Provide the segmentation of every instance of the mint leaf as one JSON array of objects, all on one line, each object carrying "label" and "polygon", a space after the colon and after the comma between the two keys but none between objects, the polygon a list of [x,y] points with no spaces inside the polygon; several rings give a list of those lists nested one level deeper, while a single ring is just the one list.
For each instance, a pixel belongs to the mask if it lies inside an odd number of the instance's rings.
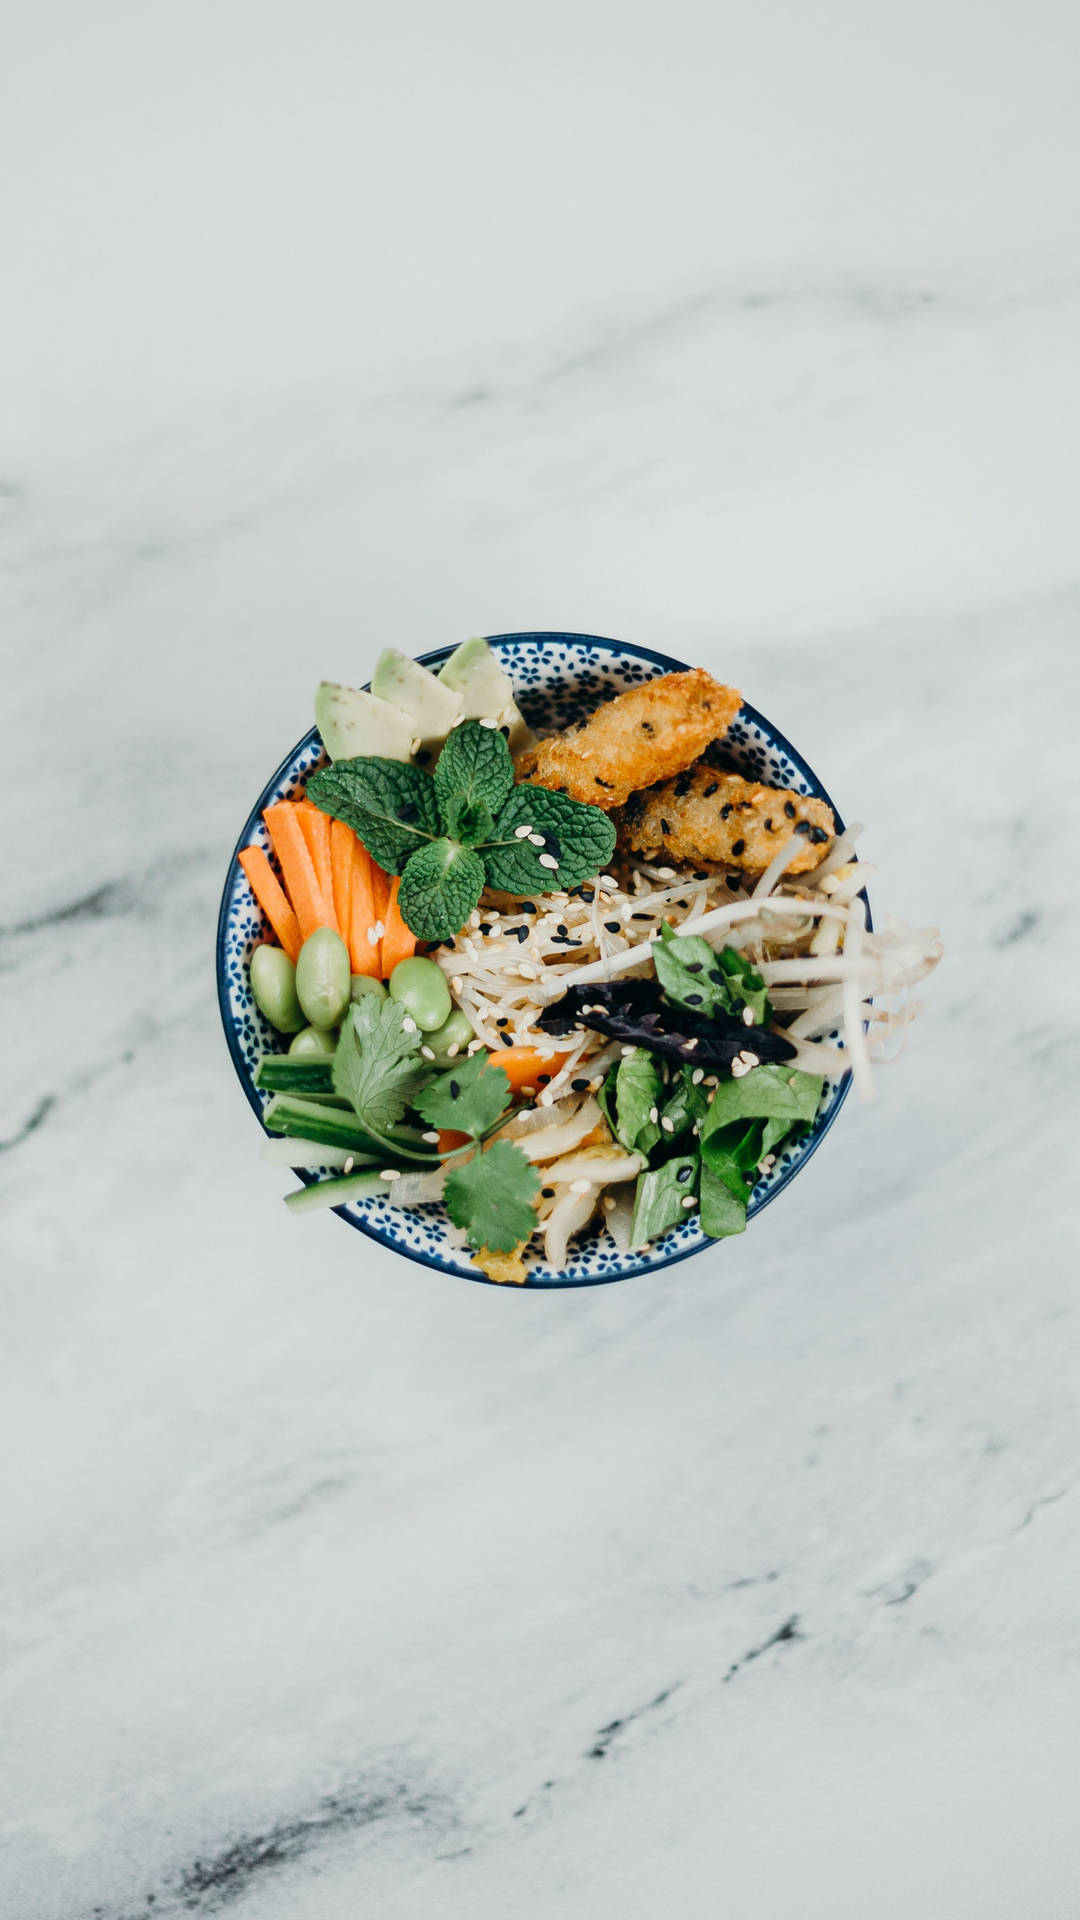
[{"label": "mint leaf", "polygon": [[700,1177],[700,1224],[704,1233],[711,1238],[719,1239],[745,1231],[748,1190],[744,1184],[740,1195],[703,1162]]},{"label": "mint leaf", "polygon": [[470,1244],[478,1251],[508,1252],[529,1238],[537,1222],[532,1203],[542,1184],[537,1170],[528,1162],[519,1147],[505,1141],[496,1141],[490,1148],[477,1154],[447,1176],[444,1192],[445,1207],[453,1223],[465,1231]]},{"label": "mint leaf", "polygon": [[464,846],[471,847],[488,840],[494,828],[494,818],[490,807],[484,799],[472,800],[463,794],[450,795],[444,807],[444,823],[447,834]]},{"label": "mint leaf", "polygon": [[726,980],[718,964],[718,956],[702,935],[677,936],[665,921],[661,927],[660,939],[653,944],[652,954],[658,979],[669,1004],[707,1016],[731,1010],[732,1003]]},{"label": "mint leaf", "polygon": [[405,865],[398,896],[399,909],[406,924],[418,937],[427,942],[441,942],[458,933],[479,899],[484,886],[484,869],[478,855],[443,837],[412,854]]},{"label": "mint leaf", "polygon": [[440,835],[441,829],[433,778],[423,770],[402,762],[362,755],[350,760],[341,760],[315,774],[307,783],[307,795],[322,811],[349,824],[380,866],[390,873],[401,873],[410,854]]},{"label": "mint leaf", "polygon": [[462,795],[468,803],[483,802],[495,817],[514,786],[513,764],[507,741],[498,729],[482,726],[478,720],[468,720],[452,729],[441,751],[434,775],[437,800],[446,818],[448,831],[455,832],[447,816],[448,803],[455,795]]},{"label": "mint leaf", "polygon": [[720,968],[726,977],[732,1005],[736,1007],[741,1003],[752,1010],[755,1025],[766,1026],[772,1020],[772,1010],[764,980],[744,954],[731,947],[724,947],[718,955]]},{"label": "mint leaf", "polygon": [[637,1049],[621,1058],[616,1069],[615,1084],[616,1137],[625,1148],[647,1154],[660,1138],[660,1127],[649,1117],[659,1104],[662,1091],[662,1078],[656,1062],[647,1051]]},{"label": "mint leaf", "polygon": [[479,1139],[493,1127],[510,1105],[510,1088],[507,1074],[486,1051],[477,1051],[430,1081],[415,1101],[416,1109],[432,1128],[461,1130]]},{"label": "mint leaf", "polygon": [[672,1227],[685,1219],[692,1209],[683,1206],[684,1198],[696,1195],[699,1162],[696,1154],[674,1157],[660,1167],[639,1175],[635,1191],[635,1201],[631,1232],[631,1248],[638,1249],[646,1246]]},{"label": "mint leaf", "polygon": [[[498,814],[491,840],[480,848],[490,886],[519,896],[572,888],[596,873],[609,861],[615,845],[615,823],[601,810],[544,788],[523,784],[515,787]],[[517,828],[529,826],[544,843],[535,847],[527,836],[517,837]],[[557,862],[554,867],[541,864],[541,855]]]},{"label": "mint leaf", "polygon": [[348,1100],[361,1122],[378,1134],[398,1123],[429,1070],[419,1052],[422,1034],[403,1031],[404,1009],[390,999],[367,994],[353,1004],[344,1023],[332,1064],[333,1090]]}]

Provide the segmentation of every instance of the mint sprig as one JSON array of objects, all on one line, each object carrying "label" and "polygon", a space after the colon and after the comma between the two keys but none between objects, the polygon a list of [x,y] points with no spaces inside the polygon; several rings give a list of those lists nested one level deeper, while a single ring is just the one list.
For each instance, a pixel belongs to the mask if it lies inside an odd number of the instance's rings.
[{"label": "mint sprig", "polygon": [[433,776],[414,766],[366,755],[340,761],[316,774],[308,783],[308,796],[323,811],[346,822],[383,869],[402,875],[398,906],[409,929],[429,944],[446,940],[459,932],[486,885],[509,893],[533,895],[576,886],[606,865],[615,847],[615,825],[606,814],[563,793],[514,782],[513,760],[502,732],[468,720],[452,730],[442,750]]}]

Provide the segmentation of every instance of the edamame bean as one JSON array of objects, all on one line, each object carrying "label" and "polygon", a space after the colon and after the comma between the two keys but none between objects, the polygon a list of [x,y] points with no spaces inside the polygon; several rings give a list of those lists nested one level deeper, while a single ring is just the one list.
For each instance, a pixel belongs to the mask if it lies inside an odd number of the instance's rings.
[{"label": "edamame bean", "polygon": [[[464,1054],[470,1041],[474,1038],[474,1030],[468,1017],[461,1009],[455,1008],[440,1028],[428,1034],[426,1043],[435,1053],[437,1066],[447,1067],[453,1064],[453,1060]],[[453,1056],[449,1056],[447,1051],[450,1046],[455,1046],[457,1050]]]},{"label": "edamame bean", "polygon": [[352,974],[350,985],[350,1000],[354,1002],[361,1000],[365,995],[374,994],[385,998],[387,990],[385,983],[381,980],[372,976],[360,974]]},{"label": "edamame bean", "polygon": [[396,1001],[424,1032],[434,1031],[443,1025],[451,1012],[452,1002],[445,976],[436,963],[423,957],[413,957],[399,962],[390,976],[389,991],[391,998]]},{"label": "edamame bean", "polygon": [[309,1056],[330,1055],[335,1051],[337,1042],[336,1032],[309,1025],[294,1035],[287,1052],[295,1056]]},{"label": "edamame bean", "polygon": [[259,1009],[275,1028],[282,1033],[295,1033],[307,1024],[307,1018],[299,1003],[296,987],[296,971],[291,960],[282,948],[269,944],[261,944],[255,948],[250,961],[250,978],[252,994]]},{"label": "edamame bean", "polygon": [[311,1025],[324,1029],[335,1026],[340,1020],[350,999],[350,962],[347,948],[336,931],[328,927],[321,927],[312,932],[302,946],[296,967],[296,993],[306,1019]]}]

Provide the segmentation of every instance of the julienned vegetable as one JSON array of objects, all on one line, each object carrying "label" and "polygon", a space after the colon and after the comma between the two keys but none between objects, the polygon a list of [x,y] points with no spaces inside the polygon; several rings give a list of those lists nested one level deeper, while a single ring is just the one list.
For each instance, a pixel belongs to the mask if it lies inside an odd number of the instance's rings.
[{"label": "julienned vegetable", "polygon": [[[252,991],[289,1051],[263,1055],[255,1082],[267,1096],[268,1158],[321,1176],[288,1204],[297,1213],[361,1200],[387,1207],[443,1203],[451,1227],[493,1280],[523,1282],[527,1245],[539,1233],[548,1265],[562,1268],[570,1240],[598,1218],[621,1253],[643,1249],[693,1218],[714,1239],[742,1232],[753,1189],[819,1114],[824,1085],[851,1067],[865,1092],[871,1056],[901,1032],[912,1010],[873,1005],[874,994],[903,995],[939,958],[937,934],[868,930],[854,830],[834,839],[827,803],[715,771],[712,755],[742,700],[699,669],[640,683],[555,739],[529,737],[491,650],[479,640],[458,651],[439,682],[399,654],[382,656],[371,695],[324,686],[317,709],[334,765],[311,777],[304,800],[276,802],[264,815],[281,880],[260,847],[243,851],[244,872],[280,943],[252,956]],[[650,836],[674,865],[654,866],[638,850]]]}]

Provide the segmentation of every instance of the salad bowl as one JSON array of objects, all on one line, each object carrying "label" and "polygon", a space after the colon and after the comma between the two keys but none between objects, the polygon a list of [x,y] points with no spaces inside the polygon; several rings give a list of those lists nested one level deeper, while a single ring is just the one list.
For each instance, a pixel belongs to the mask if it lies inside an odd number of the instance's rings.
[{"label": "salad bowl", "polygon": [[[249,977],[250,954],[269,931],[238,862],[241,848],[269,845],[262,810],[276,801],[301,798],[308,777],[327,762],[319,734],[313,727],[286,756],[255,801],[230,860],[219,913],[216,961],[219,1004],[227,1043],[243,1092],[260,1122],[267,1097],[254,1084],[258,1057],[274,1047],[274,1033],[253,1000]],[[489,636],[489,644],[513,682],[517,701],[528,723],[540,729],[564,728],[589,713],[604,699],[657,676],[684,670],[684,662],[646,648],[594,635],[540,631]],[[563,1270],[554,1274],[535,1252],[526,1253],[526,1288],[543,1289],[604,1284],[659,1269],[713,1247],[722,1259],[718,1243],[706,1237],[695,1214],[641,1251],[620,1253],[601,1225],[572,1243]],[[383,1196],[353,1201],[334,1210],[352,1227],[412,1261],[464,1278],[494,1284],[471,1260],[468,1248],[456,1245],[441,1204],[396,1208]],[[747,778],[832,802],[819,779],[797,749],[758,711],[744,703],[723,744],[730,767]],[[819,1146],[847,1095],[851,1076],[825,1081],[816,1114],[805,1134],[779,1152],[774,1165],[754,1186],[746,1212],[750,1221],[788,1187]],[[420,657],[422,666],[437,670],[454,651],[450,646]],[[298,1177],[307,1184],[317,1176],[300,1171]]]}]

